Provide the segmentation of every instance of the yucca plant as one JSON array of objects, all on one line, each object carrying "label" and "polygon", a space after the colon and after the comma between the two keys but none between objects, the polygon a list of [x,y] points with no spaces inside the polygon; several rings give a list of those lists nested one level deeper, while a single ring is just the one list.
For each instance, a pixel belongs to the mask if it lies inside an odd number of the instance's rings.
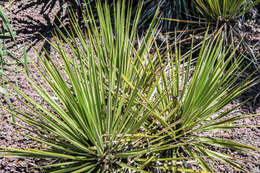
[{"label": "yucca plant", "polygon": [[250,0],[195,0],[199,11],[205,17],[209,20],[215,22],[225,23],[226,22],[234,22],[247,12],[254,6],[260,2],[259,0],[257,0],[253,2]]},{"label": "yucca plant", "polygon": [[[90,6],[87,5],[85,17],[86,34],[81,30],[78,24],[74,23],[73,29],[65,34],[60,32],[52,46],[60,54],[60,59],[53,59],[46,51],[46,56],[39,56],[40,65],[34,65],[47,85],[39,83],[37,77],[27,78],[34,91],[43,99],[41,103],[29,97],[25,93],[13,86],[18,95],[18,99],[24,106],[13,111],[1,106],[5,110],[24,121],[30,127],[18,125],[32,133],[24,135],[42,144],[33,148],[22,149],[8,148],[1,147],[1,156],[16,156],[42,158],[53,158],[53,163],[41,167],[50,172],[139,172],[194,171],[186,164],[186,160],[191,160],[200,165],[202,169],[213,172],[205,159],[214,160],[219,159],[236,167],[241,168],[226,158],[230,157],[222,153],[210,150],[210,145],[215,145],[236,150],[257,150],[256,148],[216,138],[210,138],[203,132],[219,129],[219,130],[233,128],[232,122],[246,116],[239,116],[231,118],[226,117],[233,109],[217,114],[221,109],[253,83],[248,81],[235,85],[239,75],[233,76],[241,62],[239,58],[236,64],[230,65],[230,60],[234,53],[230,53],[222,44],[224,38],[220,37],[209,42],[205,41],[202,47],[194,70],[192,64],[192,55],[187,59],[181,58],[181,53],[177,47],[174,55],[168,48],[169,55],[162,55],[153,40],[156,24],[155,15],[149,28],[141,42],[136,39],[136,30],[141,11],[141,4],[136,12],[134,22],[131,24],[132,10],[131,12],[132,3],[126,5],[124,1],[114,1],[112,16],[108,4],[103,5],[97,0],[98,23],[95,19]],[[70,53],[65,50],[62,40],[71,48]]]},{"label": "yucca plant", "polygon": [[[194,0],[197,8],[201,15],[202,20],[206,21],[211,27],[213,32],[214,31],[218,31],[220,30],[224,35],[225,33],[225,44],[229,45],[230,44],[236,40],[241,40],[242,38],[241,30],[238,24],[239,24],[241,18],[245,13],[249,12],[250,9],[256,5],[259,4],[260,0],[250,1],[252,0]],[[246,44],[244,41],[242,44]],[[245,45],[247,49],[249,47]]]},{"label": "yucca plant", "polygon": [[239,71],[243,57],[236,58],[236,63],[230,64],[232,58],[235,54],[235,50],[231,50],[231,45],[228,49],[223,44],[224,36],[219,36],[215,39],[211,39],[206,42],[207,35],[205,35],[203,44],[200,50],[196,63],[192,65],[192,47],[190,57],[182,58],[180,49],[176,46],[174,55],[171,53],[168,54],[168,62],[166,67],[163,62],[166,57],[162,57],[158,51],[157,56],[161,63],[161,67],[165,66],[164,70],[161,71],[161,75],[156,78],[153,88],[155,88],[153,97],[159,97],[158,106],[152,113],[152,118],[146,121],[146,127],[150,132],[150,136],[156,136],[149,141],[149,145],[158,145],[160,151],[154,153],[153,158],[142,158],[138,160],[150,164],[150,168],[154,168],[154,171],[159,168],[164,171],[180,171],[195,172],[201,170],[192,170],[192,165],[199,165],[202,170],[206,172],[219,172],[212,168],[211,162],[218,165],[220,161],[233,167],[248,172],[244,168],[239,165],[235,156],[226,154],[216,149],[216,147],[225,148],[234,151],[254,152],[260,149],[254,147],[211,136],[214,131],[226,130],[241,127],[234,122],[247,117],[255,116],[256,115],[243,116],[245,115],[232,116],[228,116],[237,106],[223,111],[223,108],[248,88],[255,82],[247,80],[241,83],[237,82],[243,71]]},{"label": "yucca plant", "polygon": [[[13,86],[20,97],[16,97],[24,104],[23,110],[18,108],[14,111],[5,109],[14,116],[18,117],[34,129],[28,129],[33,135],[24,135],[42,144],[40,149],[33,148],[29,149],[1,148],[2,155],[7,156],[42,157],[55,159],[53,163],[42,167],[49,171],[60,172],[112,172],[129,169],[135,169],[135,160],[129,160],[128,156],[134,157],[146,153],[149,147],[144,148],[133,144],[138,138],[138,131],[152,110],[144,106],[145,101],[140,99],[145,96],[140,90],[147,87],[153,72],[148,68],[152,68],[152,61],[146,64],[144,60],[148,61],[146,55],[151,48],[154,23],[155,19],[147,32],[143,42],[136,42],[135,35],[142,4],[140,4],[130,28],[131,10],[132,4],[121,1],[114,2],[113,23],[110,14],[110,10],[108,4],[102,5],[98,0],[96,3],[99,26],[94,19],[91,7],[87,5],[85,20],[87,32],[83,34],[76,22],[71,31],[67,31],[67,36],[60,32],[60,40],[57,36],[55,44],[50,43],[60,56],[60,61],[49,56],[46,51],[46,56],[39,57],[40,65],[34,65],[48,86],[39,83],[36,78],[27,78],[32,88],[41,98],[45,105],[41,104],[29,97],[25,93]],[[65,51],[61,38],[71,49],[72,55]],[[122,79],[127,78],[133,84],[132,88]],[[146,65],[144,69],[139,67]],[[20,125],[20,128],[27,128]],[[126,150],[130,154],[125,154]]]}]

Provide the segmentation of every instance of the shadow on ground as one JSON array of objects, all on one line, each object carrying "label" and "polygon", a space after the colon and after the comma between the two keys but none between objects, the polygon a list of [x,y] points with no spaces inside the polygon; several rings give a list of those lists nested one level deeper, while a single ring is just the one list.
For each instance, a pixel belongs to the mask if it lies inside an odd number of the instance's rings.
[{"label": "shadow on ground", "polygon": [[50,40],[58,27],[61,31],[65,31],[61,23],[65,23],[68,18],[66,5],[63,0],[51,0],[53,1],[45,0],[38,0],[36,1],[27,1],[27,3],[23,3],[20,1],[15,3],[18,5],[14,5],[14,9],[12,9],[12,23],[14,27],[18,37],[18,44],[22,44],[25,43],[25,45],[31,45],[27,47],[27,51],[31,50],[31,46],[36,46],[39,42],[43,41],[41,52],[44,48],[48,53],[50,50],[50,45],[46,40],[45,42],[43,38]]}]

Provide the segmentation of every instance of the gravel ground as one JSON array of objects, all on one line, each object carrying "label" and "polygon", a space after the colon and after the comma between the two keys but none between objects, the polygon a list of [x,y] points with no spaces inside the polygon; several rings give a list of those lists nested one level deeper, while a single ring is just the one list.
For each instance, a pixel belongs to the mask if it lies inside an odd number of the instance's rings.
[{"label": "gravel ground", "polygon": [[[42,46],[51,53],[51,57],[55,58],[57,56],[55,53],[46,42],[44,42],[40,34],[50,39],[52,38],[51,34],[54,30],[54,23],[58,23],[54,16],[56,16],[63,19],[65,12],[64,8],[60,9],[59,3],[63,0],[51,1],[29,0],[25,0],[21,1],[15,1],[11,8],[13,20],[13,29],[17,32],[18,48],[20,51],[25,45],[27,48],[27,55],[34,61],[36,61],[36,57],[33,51],[29,46],[32,45],[38,49],[42,49]],[[217,131],[211,135],[233,140],[245,144],[249,144],[254,146],[260,148],[260,117],[255,117],[237,121],[237,124],[252,125],[256,125],[259,127],[237,129],[230,131],[221,132]],[[0,109],[0,147],[16,147],[21,148],[32,147],[36,147],[38,144],[31,140],[24,137],[18,133],[14,126],[9,123],[12,119],[11,115]],[[0,158],[0,173],[42,172],[40,170],[31,169],[35,166],[48,161],[40,159],[16,158]],[[258,85],[246,92],[245,94],[228,106],[234,106],[238,104],[242,101],[250,97],[256,98],[255,100],[246,103],[243,107],[239,109],[231,115],[255,113],[260,113],[260,95],[258,98],[256,94],[260,93],[260,85]],[[18,71],[17,65],[9,65],[5,70],[10,82],[14,83],[17,82],[17,85],[30,96],[37,99],[37,95],[30,90],[24,76],[21,75]],[[260,157],[259,159],[260,152],[254,154],[242,153],[234,153],[228,150],[224,152],[234,155],[239,158],[241,158],[242,165],[253,173],[260,173]],[[259,43],[260,39],[260,28],[258,24],[248,32],[247,38]],[[219,172],[237,172],[235,169],[222,165],[220,166]],[[20,105],[15,98],[11,97],[11,101],[13,105],[19,107]],[[0,104],[7,105],[6,99],[0,95]],[[0,5],[5,5],[6,3],[0,1]],[[7,61],[14,61],[10,57]],[[37,74],[32,68],[32,73]],[[23,124],[19,119],[17,122]],[[17,48],[9,45],[13,49]],[[258,50],[258,54],[259,56],[259,48]]]}]

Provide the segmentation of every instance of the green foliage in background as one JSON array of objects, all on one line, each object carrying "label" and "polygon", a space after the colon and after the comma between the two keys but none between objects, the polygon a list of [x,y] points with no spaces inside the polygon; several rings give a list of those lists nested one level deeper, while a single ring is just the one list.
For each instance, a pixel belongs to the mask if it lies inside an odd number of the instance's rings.
[{"label": "green foliage in background", "polygon": [[259,4],[260,0],[253,1],[253,2],[249,0],[195,0],[196,4],[196,8],[197,8],[201,15],[201,18],[208,23],[215,32],[222,32],[224,35],[226,40],[225,44],[229,45],[236,40],[240,40],[242,39],[241,28],[239,25],[241,17],[252,9],[255,5]]},{"label": "green foliage in background", "polygon": [[[3,7],[0,6],[0,14],[1,24],[2,30],[0,35],[0,39],[2,39],[11,38],[14,42],[15,40],[15,33],[12,29],[9,21],[8,18],[5,13]],[[4,30],[7,29],[7,31]]]},{"label": "green foliage in background", "polygon": [[[218,166],[218,160],[241,170],[247,171],[239,165],[235,157],[222,153],[222,150],[214,150],[214,147],[226,148],[236,151],[253,152],[260,149],[227,140],[209,136],[207,133],[217,130],[226,130],[240,127],[234,121],[255,115],[245,116],[241,115],[233,117],[228,116],[236,107],[224,111],[220,111],[255,82],[248,79],[238,84],[238,80],[242,73],[239,69],[242,63],[242,57],[237,57],[234,63],[230,63],[236,51],[225,47],[223,35],[217,35],[208,40],[206,34],[195,63],[192,44],[190,49],[191,55],[183,58],[179,45],[175,45],[174,53],[168,45],[166,53],[162,54],[155,42],[158,24],[156,20],[159,10],[156,11],[143,39],[139,40],[136,34],[143,4],[139,2],[133,20],[131,20],[133,14],[132,3],[123,1],[113,1],[112,12],[109,4],[97,1],[96,6],[98,19],[95,19],[91,6],[87,5],[84,17],[86,32],[82,31],[74,18],[73,29],[57,33],[55,41],[49,42],[61,57],[54,60],[46,51],[46,56],[39,54],[39,64],[33,64],[46,84],[40,83],[36,76],[29,77],[24,74],[33,89],[45,104],[38,102],[16,87],[10,84],[16,92],[18,99],[24,107],[11,110],[2,106],[0,107],[25,122],[27,126],[17,125],[31,133],[24,135],[38,142],[39,147],[22,149],[1,147],[1,156],[8,157],[17,156],[39,158],[52,158],[53,162],[41,167],[50,172],[156,172],[176,171],[197,172],[202,171],[207,172],[216,172],[209,163],[209,160]],[[199,170],[192,169],[191,164],[199,166]],[[69,46],[70,52],[66,50],[65,46]]]},{"label": "green foliage in background", "polygon": [[0,6],[0,25],[1,29],[0,36],[0,63],[1,81],[1,85],[5,84],[4,83],[4,70],[5,60],[5,56],[13,56],[13,53],[9,50],[7,49],[6,44],[6,39],[10,39],[16,42],[15,36],[15,32],[12,29],[9,21],[8,18],[5,13],[3,7]]},{"label": "green foliage in background", "polygon": [[[209,25],[210,27],[210,31],[214,37],[215,34],[220,32],[223,36],[225,40],[224,39],[224,44],[228,46],[235,43],[233,48],[240,43],[240,46],[240,51],[244,52],[245,56],[255,65],[255,67],[259,68],[257,57],[247,41],[244,40],[244,32],[242,28],[245,26],[242,20],[243,16],[251,10],[255,5],[259,4],[260,0],[253,0],[255,1],[249,0],[194,0],[196,8],[199,11],[200,15],[198,15],[199,21],[193,23],[199,24],[195,26],[195,28],[204,25],[204,26]],[[240,42],[242,39],[243,41],[241,43]]]},{"label": "green foliage in background", "polygon": [[223,23],[230,22],[234,22],[247,12],[254,6],[260,2],[259,0],[257,0],[253,2],[249,0],[195,0],[199,11],[202,15],[204,17],[211,21]]}]

